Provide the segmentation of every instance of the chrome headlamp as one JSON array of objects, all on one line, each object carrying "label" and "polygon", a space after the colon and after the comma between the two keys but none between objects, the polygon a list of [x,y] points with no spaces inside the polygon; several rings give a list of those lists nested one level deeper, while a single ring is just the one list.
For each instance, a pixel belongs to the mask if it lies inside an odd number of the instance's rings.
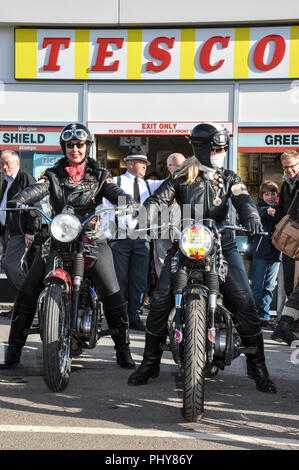
[{"label": "chrome headlamp", "polygon": [[206,227],[200,224],[194,224],[187,227],[183,230],[182,235],[180,242],[180,248],[183,254],[187,257],[192,260],[197,260],[205,258],[211,252],[213,245],[213,236],[211,231]]},{"label": "chrome headlamp", "polygon": [[69,243],[77,238],[81,231],[81,224],[79,220],[75,215],[71,214],[62,213],[56,216],[55,216],[51,223],[50,228],[50,232],[54,239],[62,243]]}]

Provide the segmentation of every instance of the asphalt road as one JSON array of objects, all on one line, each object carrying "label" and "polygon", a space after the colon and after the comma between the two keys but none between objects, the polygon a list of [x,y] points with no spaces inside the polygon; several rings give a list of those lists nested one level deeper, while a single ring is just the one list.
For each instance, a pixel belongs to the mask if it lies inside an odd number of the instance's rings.
[{"label": "asphalt road", "polygon": [[[200,423],[186,423],[181,415],[182,397],[182,383],[169,352],[164,353],[160,376],[145,386],[133,387],[127,385],[127,378],[131,372],[120,368],[116,365],[113,344],[110,338],[102,339],[96,348],[73,360],[71,379],[69,385],[63,392],[55,394],[49,391],[43,379],[42,346],[38,335],[30,336],[24,349],[21,366],[10,370],[0,369],[0,450],[101,450],[109,451],[104,457],[114,459],[121,454],[115,454],[119,450],[126,451],[126,455],[133,458],[135,451],[146,450],[152,455],[165,456],[165,451],[169,449],[171,456],[192,455],[194,460],[200,450],[299,450],[298,412],[299,408],[299,349],[292,349],[286,345],[275,343],[270,338],[271,331],[264,330],[265,346],[269,371],[278,388],[277,395],[257,392],[253,381],[245,376],[245,356],[238,357],[230,367],[213,378],[206,380],[205,395],[205,415]],[[141,362],[144,343],[144,333],[131,331],[131,345],[133,356],[137,363]],[[10,321],[0,317],[0,364],[3,359],[3,347],[7,341]],[[140,467],[150,462],[141,459],[139,463],[129,462],[132,467]],[[119,464],[124,462],[111,462],[105,464]]]}]

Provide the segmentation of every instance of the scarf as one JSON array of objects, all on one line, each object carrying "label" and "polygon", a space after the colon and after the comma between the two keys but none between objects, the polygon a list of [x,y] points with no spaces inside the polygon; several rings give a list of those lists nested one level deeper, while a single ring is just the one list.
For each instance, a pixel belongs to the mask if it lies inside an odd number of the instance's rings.
[{"label": "scarf", "polygon": [[76,186],[78,185],[80,181],[84,179],[84,173],[86,164],[85,160],[84,162],[80,163],[79,164],[70,162],[70,166],[66,167],[65,168],[65,169],[73,181]]}]

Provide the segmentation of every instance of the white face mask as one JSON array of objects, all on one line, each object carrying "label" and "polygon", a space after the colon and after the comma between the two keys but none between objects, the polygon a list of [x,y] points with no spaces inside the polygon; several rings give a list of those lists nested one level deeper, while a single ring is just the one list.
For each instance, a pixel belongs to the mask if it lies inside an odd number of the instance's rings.
[{"label": "white face mask", "polygon": [[211,164],[214,169],[223,167],[223,164],[226,157],[227,152],[221,152],[223,153],[211,154],[210,159]]}]

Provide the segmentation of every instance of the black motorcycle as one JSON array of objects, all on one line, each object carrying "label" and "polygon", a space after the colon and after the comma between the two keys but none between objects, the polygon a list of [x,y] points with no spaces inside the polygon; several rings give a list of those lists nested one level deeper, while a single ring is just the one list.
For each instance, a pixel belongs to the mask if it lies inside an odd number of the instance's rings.
[{"label": "black motorcycle", "polygon": [[242,353],[255,353],[255,348],[246,348],[242,346],[240,339],[232,320],[233,314],[225,308],[220,290],[220,282],[225,282],[228,267],[222,253],[221,240],[221,232],[226,229],[237,231],[248,232],[242,227],[231,225],[225,225],[218,229],[214,221],[208,218],[197,222],[190,220],[182,231],[172,226],[178,239],[178,249],[171,260],[171,270],[173,278],[173,291],[175,299],[175,306],[170,313],[168,320],[168,328],[169,344],[164,347],[171,351],[175,362],[178,364],[183,380],[183,415],[187,421],[198,421],[202,418],[204,409],[204,390],[205,378],[216,374],[218,370],[230,365],[232,361]]},{"label": "black motorcycle", "polygon": [[110,210],[122,214],[127,208],[122,207],[99,209],[84,221],[80,221],[74,213],[73,207],[66,205],[62,212],[51,219],[41,208],[23,205],[16,209],[8,209],[21,211],[26,210],[40,213],[49,224],[49,232],[50,236],[41,248],[41,255],[46,265],[44,282],[45,286],[38,299],[36,316],[38,323],[24,332],[27,334],[40,333],[43,346],[43,355],[45,380],[51,391],[56,392],[62,391],[69,383],[70,378],[72,358],[80,355],[84,349],[93,349],[101,337],[118,334],[117,330],[103,329],[103,307],[89,273],[97,260],[96,237],[102,236],[100,218],[102,213]]}]

